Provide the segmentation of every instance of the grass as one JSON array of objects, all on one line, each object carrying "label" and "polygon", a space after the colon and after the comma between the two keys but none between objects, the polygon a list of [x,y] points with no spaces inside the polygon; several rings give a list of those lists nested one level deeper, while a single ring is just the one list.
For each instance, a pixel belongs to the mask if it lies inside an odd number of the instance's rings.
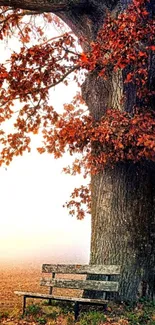
[{"label": "grass", "polygon": [[96,309],[94,306],[90,307],[86,306],[82,307],[81,306],[79,318],[75,323],[74,318],[73,305],[66,303],[60,304],[54,303],[50,306],[43,304],[32,304],[27,307],[26,312],[23,318],[17,309],[16,312],[9,313],[5,312],[0,314],[0,325],[46,325],[87,325],[155,325],[155,303],[147,301],[137,303],[135,306],[129,306],[122,304],[109,304],[108,309],[105,313],[100,307]]}]

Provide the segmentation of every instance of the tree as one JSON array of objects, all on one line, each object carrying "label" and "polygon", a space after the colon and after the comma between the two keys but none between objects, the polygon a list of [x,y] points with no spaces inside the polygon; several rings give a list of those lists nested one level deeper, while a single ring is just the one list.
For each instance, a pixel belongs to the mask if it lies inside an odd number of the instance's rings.
[{"label": "tree", "polygon": [[[59,39],[45,40],[39,45],[23,47],[20,53],[13,53],[8,67],[1,63],[0,74],[1,91],[0,95],[1,107],[1,123],[14,114],[12,106],[15,99],[20,99],[21,107],[15,125],[17,132],[6,135],[1,129],[1,142],[3,146],[1,153],[1,163],[9,164],[15,155],[21,154],[26,150],[30,150],[30,141],[29,132],[37,133],[39,129],[43,127],[44,146],[37,149],[41,154],[46,150],[58,158],[68,149],[71,155],[75,152],[84,154],[82,158],[76,158],[71,171],[66,167],[65,172],[77,173],[84,172],[84,176],[91,172],[91,183],[90,188],[82,187],[73,192],[72,199],[67,205],[74,214],[73,204],[77,210],[79,218],[85,216],[80,203],[87,204],[89,209],[91,204],[92,230],[90,263],[102,264],[122,264],[122,270],[120,293],[120,298],[126,300],[136,300],[140,284],[142,285],[142,294],[152,297],[154,293],[155,281],[154,275],[155,255],[155,123],[154,115],[155,77],[155,60],[153,39],[155,34],[154,17],[155,6],[154,1],[135,0],[128,6],[128,1],[66,0],[23,0],[0,0],[1,10],[1,39],[7,36],[16,29],[22,42],[27,44],[31,37],[32,27],[36,34],[42,36],[42,30],[31,20],[29,25],[23,23],[22,17],[26,15],[32,17],[43,12],[46,23],[51,23],[51,12],[61,18],[72,30],[79,39],[83,52],[78,52],[75,48],[76,39],[70,34],[64,34]],[[77,72],[83,69],[90,71],[82,85],[82,96],[89,109],[89,115],[78,106],[82,101],[80,95],[76,97],[72,104],[66,105],[63,115],[59,115],[48,103],[48,92],[51,87],[62,81],[67,82],[65,78],[72,72]],[[91,202],[90,201],[89,190],[91,190]],[[81,201],[75,201],[79,196]],[[78,82],[81,80],[75,75]]]}]

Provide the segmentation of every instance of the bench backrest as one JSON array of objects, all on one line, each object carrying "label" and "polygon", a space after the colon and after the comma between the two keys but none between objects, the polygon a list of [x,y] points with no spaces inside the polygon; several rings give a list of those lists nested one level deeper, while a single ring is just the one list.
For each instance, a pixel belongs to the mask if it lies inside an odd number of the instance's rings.
[{"label": "bench backrest", "polygon": [[[60,264],[43,264],[42,267],[42,272],[45,273],[50,273],[52,274],[52,278],[44,278],[42,279],[40,284],[43,286],[62,288],[74,289],[89,290],[97,291],[112,292],[117,292],[118,290],[118,282],[116,281],[110,281],[110,277],[114,275],[119,275],[120,273],[120,266],[116,265],[74,265],[68,264],[70,265]],[[56,273],[57,274],[66,274],[97,275],[104,275],[108,281],[94,280],[75,280],[55,278]]]}]

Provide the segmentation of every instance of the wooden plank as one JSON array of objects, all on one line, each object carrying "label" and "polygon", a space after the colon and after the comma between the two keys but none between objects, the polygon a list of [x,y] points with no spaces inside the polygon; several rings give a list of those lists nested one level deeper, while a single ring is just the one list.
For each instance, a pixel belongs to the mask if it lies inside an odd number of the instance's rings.
[{"label": "wooden plank", "polygon": [[42,272],[45,273],[56,273],[69,274],[73,273],[78,274],[93,274],[112,275],[119,275],[120,273],[120,266],[118,265],[78,265],[67,264],[69,265],[61,264],[43,264],[42,267]]},{"label": "wooden plank", "polygon": [[83,290],[90,290],[112,292],[110,291],[114,292],[118,291],[118,282],[110,281],[105,281],[87,280],[77,280],[59,279],[42,279],[39,285],[46,286],[62,288],[80,289]]},{"label": "wooden plank", "polygon": [[29,292],[25,292],[15,291],[14,293],[20,296],[23,296],[31,298],[49,299],[56,300],[71,301],[75,301],[83,303],[102,304],[108,303],[108,300],[100,299],[94,299],[84,298],[72,297],[58,296],[46,294],[38,293]]}]

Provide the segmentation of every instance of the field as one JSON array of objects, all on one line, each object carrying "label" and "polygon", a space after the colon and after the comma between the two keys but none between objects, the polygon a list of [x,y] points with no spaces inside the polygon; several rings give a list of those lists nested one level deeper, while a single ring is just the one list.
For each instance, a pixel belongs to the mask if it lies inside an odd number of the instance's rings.
[{"label": "field", "polygon": [[41,275],[41,273],[38,267],[28,266],[30,267],[24,266],[11,266],[3,265],[0,269],[0,312],[7,310],[11,310],[15,308],[13,307],[17,307],[21,308],[22,306],[22,298],[14,294],[15,289],[16,290],[27,291],[39,291],[43,288],[40,288],[39,283]]}]

